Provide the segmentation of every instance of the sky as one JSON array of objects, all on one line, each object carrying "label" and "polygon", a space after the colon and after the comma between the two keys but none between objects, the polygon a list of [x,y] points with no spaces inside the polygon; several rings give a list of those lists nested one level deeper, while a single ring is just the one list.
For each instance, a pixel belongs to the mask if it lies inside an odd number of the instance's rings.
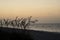
[{"label": "sky", "polygon": [[21,17],[25,17],[32,16],[37,19],[38,19],[40,23],[60,23],[60,0],[0,0],[0,18],[4,18],[2,17],[7,18],[12,17],[13,18],[17,16]]}]

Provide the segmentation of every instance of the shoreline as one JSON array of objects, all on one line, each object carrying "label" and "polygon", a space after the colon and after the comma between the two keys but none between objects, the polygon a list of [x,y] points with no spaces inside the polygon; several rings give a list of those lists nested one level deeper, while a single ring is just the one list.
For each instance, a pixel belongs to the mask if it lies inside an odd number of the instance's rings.
[{"label": "shoreline", "polygon": [[[6,28],[0,27],[0,34],[1,35],[2,35],[2,37],[3,40],[5,38],[7,40],[7,38],[10,40],[11,38],[11,40],[15,39],[14,40],[18,39],[17,40],[19,39],[20,40],[24,38],[26,37],[27,38],[31,37],[33,40],[60,40],[60,33],[54,32],[41,31],[36,31],[38,30],[34,31],[36,30],[24,30],[27,31],[27,34],[25,34],[23,29],[10,28],[4,27]],[[27,35],[29,36],[24,36]],[[1,36],[0,36],[0,39],[1,37]],[[23,34],[22,35],[22,33],[23,33]],[[17,38],[17,37],[18,37],[19,38]],[[21,38],[20,39],[20,37],[21,37]],[[24,40],[25,40],[26,39],[24,39]],[[12,39],[12,38],[13,38],[13,39]]]}]

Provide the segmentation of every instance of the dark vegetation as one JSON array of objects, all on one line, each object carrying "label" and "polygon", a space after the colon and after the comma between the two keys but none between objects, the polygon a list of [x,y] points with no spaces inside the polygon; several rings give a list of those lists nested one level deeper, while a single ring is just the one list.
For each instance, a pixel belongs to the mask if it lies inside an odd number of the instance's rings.
[{"label": "dark vegetation", "polygon": [[[16,17],[16,18],[12,20],[10,19],[0,19],[0,35],[3,35],[1,36],[0,36],[2,39],[9,40],[32,40],[32,38],[30,36],[29,30],[27,33],[26,29],[27,30],[26,28],[30,26],[31,23],[34,23],[38,20],[32,21],[31,20],[32,16],[31,16],[27,18],[20,18]],[[15,27],[20,27],[21,31],[20,30],[16,30],[16,33],[14,29],[10,30],[12,29],[6,29],[7,28],[10,26]],[[5,29],[4,28],[5,25]]]},{"label": "dark vegetation", "polygon": [[31,16],[27,18],[21,18],[17,17],[14,19],[7,19],[3,18],[5,19],[0,19],[0,27],[4,27],[4,26],[8,27],[9,26],[16,27],[20,27],[20,29],[24,29],[24,30],[29,27],[31,23],[34,23],[38,21],[38,20],[31,21],[33,20],[31,20],[32,16]]}]

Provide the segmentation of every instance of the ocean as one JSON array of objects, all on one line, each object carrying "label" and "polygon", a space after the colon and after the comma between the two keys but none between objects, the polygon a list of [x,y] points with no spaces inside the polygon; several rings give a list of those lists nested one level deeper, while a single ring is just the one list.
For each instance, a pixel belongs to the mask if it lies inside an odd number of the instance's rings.
[{"label": "ocean", "polygon": [[31,25],[30,29],[34,30],[43,31],[54,32],[60,32],[60,23],[39,23]]}]

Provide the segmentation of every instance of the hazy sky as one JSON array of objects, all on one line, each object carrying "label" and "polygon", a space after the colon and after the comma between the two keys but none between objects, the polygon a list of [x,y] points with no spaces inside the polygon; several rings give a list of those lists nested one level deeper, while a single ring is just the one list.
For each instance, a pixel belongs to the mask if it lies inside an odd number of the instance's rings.
[{"label": "hazy sky", "polygon": [[0,19],[2,16],[7,17],[13,17],[17,16],[24,17],[31,16],[35,17],[41,21],[39,22],[44,22],[42,23],[46,22],[44,23],[48,22],[52,22],[55,23],[53,22],[57,23],[55,22],[60,23],[60,0],[0,0]]}]

